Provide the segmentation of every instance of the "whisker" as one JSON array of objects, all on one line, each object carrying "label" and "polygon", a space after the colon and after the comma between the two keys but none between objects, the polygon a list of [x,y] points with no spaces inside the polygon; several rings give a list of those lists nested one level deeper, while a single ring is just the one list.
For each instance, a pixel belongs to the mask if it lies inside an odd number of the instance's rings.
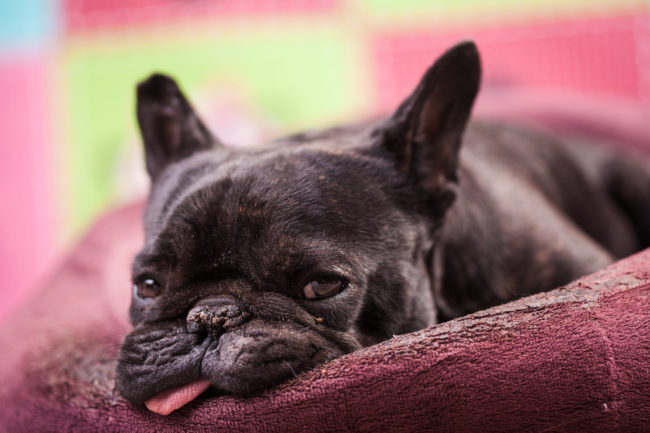
[{"label": "whisker", "polygon": [[106,345],[105,345],[101,347],[101,350],[105,351],[121,347],[122,344],[120,343],[114,343]]},{"label": "whisker", "polygon": [[292,373],[294,378],[298,376],[297,375],[295,371],[291,366],[289,363],[284,360],[281,361],[289,368]]},{"label": "whisker", "polygon": [[316,328],[312,325],[307,325],[298,329],[298,332],[303,332],[309,329],[314,329]]}]

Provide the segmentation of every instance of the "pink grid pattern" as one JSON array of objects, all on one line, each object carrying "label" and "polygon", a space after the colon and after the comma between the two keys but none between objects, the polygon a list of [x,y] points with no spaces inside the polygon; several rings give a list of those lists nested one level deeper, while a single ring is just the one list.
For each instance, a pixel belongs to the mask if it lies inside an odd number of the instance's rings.
[{"label": "pink grid pattern", "polygon": [[225,17],[242,16],[248,19],[258,15],[270,15],[300,13],[319,13],[334,9],[340,0],[221,0],[217,1],[205,0],[186,1],[182,0],[64,0],[65,30],[72,32],[110,28],[121,28],[155,23],[159,24],[177,22],[185,19],[194,21],[206,18]]},{"label": "pink grid pattern", "polygon": [[371,42],[375,61],[375,85],[381,110],[389,110],[409,93],[433,59],[451,45],[463,39],[475,39],[482,55],[484,72],[483,86],[524,85],[535,88],[571,89],[580,92],[606,96],[616,96],[650,103],[650,82],[647,78],[648,70],[641,67],[642,62],[650,63],[650,53],[647,47],[650,36],[647,16],[630,15],[575,21],[554,22],[523,26],[455,30],[444,33],[434,32],[380,34]]}]

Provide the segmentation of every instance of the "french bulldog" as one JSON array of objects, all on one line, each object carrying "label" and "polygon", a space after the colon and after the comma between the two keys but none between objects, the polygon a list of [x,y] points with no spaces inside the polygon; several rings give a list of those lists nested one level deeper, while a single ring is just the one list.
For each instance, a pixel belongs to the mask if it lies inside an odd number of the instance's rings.
[{"label": "french bulldog", "polygon": [[650,244],[650,165],[601,148],[587,148],[516,127],[468,120],[480,85],[480,59],[475,44],[466,41],[448,50],[427,70],[418,86],[392,115],[380,121],[296,134],[259,147],[229,149],[210,133],[172,79],[156,73],[137,87],[137,116],[142,135],[151,189],[144,217],[146,242],[133,263],[133,286],[130,319],[134,327],[122,344],[117,370],[117,389],[127,399],[164,415],[180,407],[207,389],[243,396],[266,389],[308,369],[365,346],[529,294],[557,287]]}]

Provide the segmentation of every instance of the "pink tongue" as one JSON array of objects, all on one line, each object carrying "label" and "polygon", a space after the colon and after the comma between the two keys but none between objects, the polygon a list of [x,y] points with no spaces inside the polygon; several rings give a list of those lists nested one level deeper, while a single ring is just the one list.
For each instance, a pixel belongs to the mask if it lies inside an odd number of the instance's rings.
[{"label": "pink tongue", "polygon": [[203,392],[210,386],[210,382],[206,380],[198,380],[188,384],[166,390],[152,397],[145,402],[145,406],[151,411],[161,415],[166,415],[190,402]]}]

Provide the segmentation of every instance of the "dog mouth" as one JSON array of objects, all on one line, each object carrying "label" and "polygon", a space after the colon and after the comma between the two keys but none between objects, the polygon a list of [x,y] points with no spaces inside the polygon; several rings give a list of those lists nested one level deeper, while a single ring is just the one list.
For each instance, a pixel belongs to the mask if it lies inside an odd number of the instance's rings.
[{"label": "dog mouth", "polygon": [[185,406],[209,389],[219,394],[246,396],[271,387],[327,361],[358,348],[355,342],[348,341],[344,344],[325,337],[318,332],[290,323],[271,323],[254,319],[245,325],[216,337],[209,336],[201,338],[177,325],[155,330],[136,329],[124,340],[117,369],[117,388],[125,398],[135,404],[144,404],[150,411],[162,415],[167,415]]},{"label": "dog mouth", "polygon": [[[151,411],[161,415],[167,415],[191,402],[211,387],[215,390],[237,395],[247,395],[258,391],[290,377],[317,364],[327,360],[314,345],[307,341],[291,341],[291,344],[271,338],[273,333],[256,331],[245,336],[235,332],[222,335],[220,339],[209,346],[201,362],[201,378],[182,385],[170,388],[156,394],[145,401],[144,405]],[[293,352],[302,347],[299,354]]]}]

